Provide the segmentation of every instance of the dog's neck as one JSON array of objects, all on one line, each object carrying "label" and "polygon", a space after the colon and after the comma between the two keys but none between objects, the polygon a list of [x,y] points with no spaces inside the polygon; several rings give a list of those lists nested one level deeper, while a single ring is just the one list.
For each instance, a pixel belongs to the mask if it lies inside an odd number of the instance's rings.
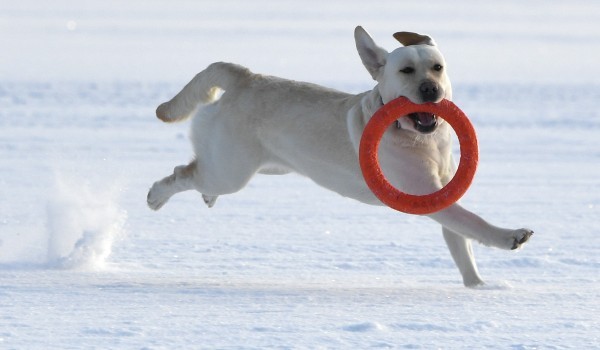
[{"label": "dog's neck", "polygon": [[362,133],[367,123],[374,113],[384,105],[384,104],[377,85],[371,90],[360,94],[353,98],[356,104],[348,111],[347,118],[347,126],[350,138],[357,154]]},{"label": "dog's neck", "polygon": [[361,100],[361,104],[363,115],[364,120],[366,126],[366,123],[378,109],[380,109],[384,104],[382,97],[379,91],[378,84],[370,91],[365,93],[365,94]]}]

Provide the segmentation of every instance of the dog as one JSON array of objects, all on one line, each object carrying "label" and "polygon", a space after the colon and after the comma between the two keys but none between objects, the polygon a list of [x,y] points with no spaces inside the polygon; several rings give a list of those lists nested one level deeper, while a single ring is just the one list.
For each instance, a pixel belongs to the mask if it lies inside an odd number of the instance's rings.
[{"label": "dog", "polygon": [[[444,59],[432,37],[410,32],[398,32],[393,35],[403,46],[389,52],[376,44],[372,37],[359,25],[354,32],[357,51],[363,64],[377,84],[372,90],[354,95],[312,84],[253,73],[240,65],[220,62],[212,64],[198,74],[172,99],[157,107],[156,116],[164,122],[182,121],[194,115],[190,134],[196,156],[191,163],[175,167],[172,174],[153,184],[147,196],[147,203],[151,209],[158,210],[176,193],[189,190],[199,191],[208,207],[212,207],[219,196],[240,191],[255,174],[283,174],[294,172],[310,178],[317,184],[341,195],[372,205],[383,205],[368,188],[362,175],[358,159],[359,142],[365,126],[375,111],[391,100],[403,96],[418,104],[452,99],[452,90]],[[451,127],[439,116],[426,113],[414,113],[400,118],[386,130],[379,146],[380,165],[388,181],[403,192],[419,195],[439,190],[450,181],[457,168],[451,152]],[[441,224],[445,241],[462,277],[465,286],[472,287],[483,285],[472,251],[472,239],[488,246],[509,250],[521,247],[534,233],[529,228],[511,229],[496,227],[456,203],[447,208],[427,216]]]}]

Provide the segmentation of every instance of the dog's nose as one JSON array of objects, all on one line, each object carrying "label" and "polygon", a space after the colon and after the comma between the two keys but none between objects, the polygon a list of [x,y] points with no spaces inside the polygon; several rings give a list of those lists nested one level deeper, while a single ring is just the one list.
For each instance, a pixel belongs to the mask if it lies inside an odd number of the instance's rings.
[{"label": "dog's nose", "polygon": [[420,85],[419,90],[423,102],[433,102],[437,101],[439,94],[439,90],[438,86],[435,82],[429,81],[425,81]]}]

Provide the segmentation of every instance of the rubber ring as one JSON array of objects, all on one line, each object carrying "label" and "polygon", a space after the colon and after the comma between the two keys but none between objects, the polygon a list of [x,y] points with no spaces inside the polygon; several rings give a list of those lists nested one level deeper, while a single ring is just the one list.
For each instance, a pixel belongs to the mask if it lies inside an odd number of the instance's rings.
[{"label": "rubber ring", "polygon": [[[359,161],[363,176],[369,188],[381,202],[396,210],[411,214],[430,214],[444,209],[456,202],[462,197],[472,183],[478,164],[479,150],[475,131],[473,126],[467,117],[454,103],[445,99],[438,103],[415,104],[405,97],[400,97],[387,103],[374,114],[367,124],[362,135],[359,148]],[[438,191],[424,195],[413,195],[405,193],[392,186],[383,174],[379,164],[378,150],[381,139],[392,122],[403,116],[418,112],[431,113],[443,118],[454,130],[459,141],[461,155],[457,171],[449,183]]]}]

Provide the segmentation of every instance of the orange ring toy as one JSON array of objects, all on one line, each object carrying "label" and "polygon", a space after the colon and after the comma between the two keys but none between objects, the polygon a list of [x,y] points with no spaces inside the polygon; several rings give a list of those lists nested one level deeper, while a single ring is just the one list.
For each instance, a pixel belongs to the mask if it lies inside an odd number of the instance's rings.
[{"label": "orange ring toy", "polygon": [[[405,97],[399,97],[386,104],[377,111],[368,122],[361,138],[359,149],[359,161],[363,176],[369,188],[381,202],[396,210],[411,214],[430,214],[444,209],[459,200],[471,184],[478,164],[478,144],[474,128],[464,113],[452,102],[444,99],[439,103],[414,104]],[[382,173],[377,153],[381,139],[389,125],[400,117],[417,112],[425,112],[434,114],[443,118],[455,131],[459,141],[461,155],[458,168],[452,180],[440,190],[426,195],[413,195],[402,192],[391,185]]]}]

